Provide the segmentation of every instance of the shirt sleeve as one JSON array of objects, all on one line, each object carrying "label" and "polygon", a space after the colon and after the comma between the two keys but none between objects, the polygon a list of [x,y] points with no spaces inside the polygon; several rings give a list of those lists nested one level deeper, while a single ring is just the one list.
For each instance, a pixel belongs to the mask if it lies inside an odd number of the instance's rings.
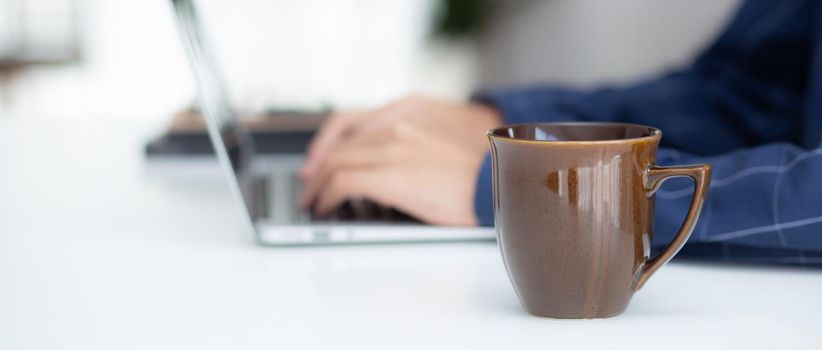
[{"label": "shirt sleeve", "polygon": [[[717,259],[740,262],[822,266],[822,178],[822,149],[803,149],[790,143],[774,143],[753,148],[740,150],[712,157],[700,157],[682,153],[673,149],[660,149],[657,162],[664,165],[705,163],[712,164],[713,172],[709,195],[698,224],[680,256],[701,259]],[[656,193],[654,247],[658,251],[670,242],[681,224],[690,202],[693,191],[691,181],[687,179],[671,179]]]}]

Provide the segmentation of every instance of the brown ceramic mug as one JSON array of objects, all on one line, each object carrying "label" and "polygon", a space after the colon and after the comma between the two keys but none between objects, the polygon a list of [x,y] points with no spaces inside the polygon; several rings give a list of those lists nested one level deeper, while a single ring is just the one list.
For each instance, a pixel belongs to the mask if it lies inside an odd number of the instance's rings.
[{"label": "brown ceramic mug", "polygon": [[[670,260],[686,242],[696,223],[708,191],[711,168],[706,164],[665,167],[654,164],[661,133],[659,129],[639,125],[612,123],[539,123],[498,127],[489,131],[493,162],[494,212],[498,241],[509,277],[525,310],[534,315],[555,318],[594,318],[615,316],[624,311],[633,295],[657,269]],[[650,251],[653,232],[654,193],[663,181],[673,177],[689,177],[696,183],[693,198],[683,224],[673,240],[658,256],[651,258]]]}]

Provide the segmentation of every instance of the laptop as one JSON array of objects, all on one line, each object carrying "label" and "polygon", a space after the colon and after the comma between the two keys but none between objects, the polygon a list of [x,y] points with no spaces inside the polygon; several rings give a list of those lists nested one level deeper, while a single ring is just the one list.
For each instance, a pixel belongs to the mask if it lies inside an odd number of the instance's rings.
[{"label": "laptop", "polygon": [[393,209],[383,207],[362,199],[351,198],[331,216],[319,219],[300,209],[296,198],[300,192],[300,182],[296,173],[303,157],[286,154],[263,155],[255,152],[255,146],[249,132],[240,125],[231,107],[225,85],[217,70],[213,54],[209,51],[193,0],[171,0],[178,29],[197,85],[199,106],[205,118],[208,134],[220,165],[228,181],[231,194],[241,215],[245,228],[259,244],[275,246],[369,243],[432,242],[495,240],[495,231],[491,228],[467,227],[442,227],[426,225]]}]

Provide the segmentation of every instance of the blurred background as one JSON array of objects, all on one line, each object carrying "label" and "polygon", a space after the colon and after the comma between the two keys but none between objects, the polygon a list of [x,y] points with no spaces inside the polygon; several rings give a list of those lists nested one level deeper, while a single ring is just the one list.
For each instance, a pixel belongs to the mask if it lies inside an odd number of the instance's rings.
[{"label": "blurred background", "polygon": [[[273,107],[311,109],[332,105],[336,108],[369,108],[414,91],[455,99],[464,98],[477,88],[547,82],[582,86],[624,82],[683,66],[719,31],[739,0],[622,0],[618,1],[572,0],[473,1],[459,0],[199,0],[207,31],[237,107],[249,111]],[[66,119],[111,118],[162,119],[193,104],[194,86],[173,22],[170,4],[165,0],[0,0],[0,118],[55,118]]]}]

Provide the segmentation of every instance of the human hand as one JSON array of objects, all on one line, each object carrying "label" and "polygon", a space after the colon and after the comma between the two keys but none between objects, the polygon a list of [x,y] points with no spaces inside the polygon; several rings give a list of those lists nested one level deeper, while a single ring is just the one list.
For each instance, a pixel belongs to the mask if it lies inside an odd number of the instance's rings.
[{"label": "human hand", "polygon": [[327,214],[348,198],[363,197],[383,205],[397,209],[428,223],[443,225],[477,225],[473,209],[473,199],[477,170],[488,148],[485,131],[499,124],[501,119],[494,109],[481,105],[449,103],[425,97],[413,96],[374,111],[355,113],[343,113],[332,116],[320,130],[309,148],[306,160],[300,172],[305,187],[300,202],[303,207],[312,206],[319,215]]}]

